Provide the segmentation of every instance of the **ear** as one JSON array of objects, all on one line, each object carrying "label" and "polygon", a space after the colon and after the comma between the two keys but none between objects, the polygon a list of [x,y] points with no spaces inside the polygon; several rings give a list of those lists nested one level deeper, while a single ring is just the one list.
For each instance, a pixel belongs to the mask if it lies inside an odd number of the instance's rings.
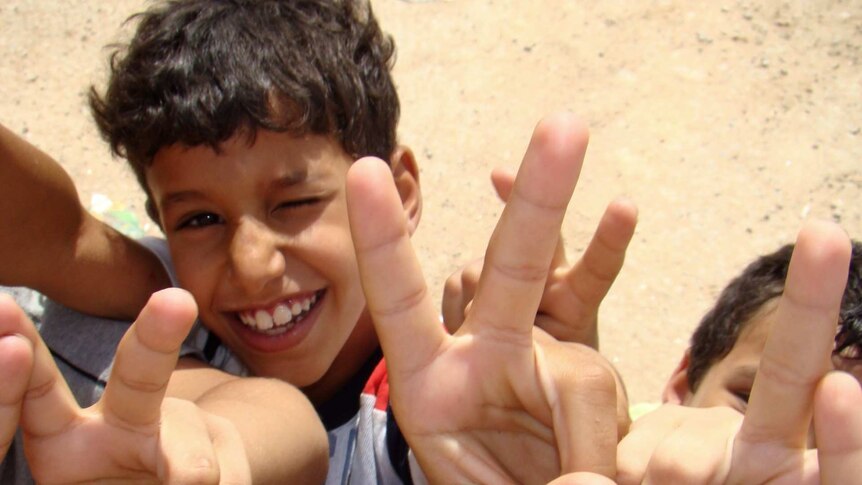
[{"label": "ear", "polygon": [[396,187],[399,193],[408,223],[408,228],[411,235],[416,231],[421,216],[422,208],[422,200],[419,179],[419,170],[412,150],[405,146],[398,145],[389,160]]},{"label": "ear", "polygon": [[681,360],[666,384],[662,393],[662,403],[682,405],[688,401],[692,394],[688,382],[688,370],[690,363],[690,348],[685,351]]}]

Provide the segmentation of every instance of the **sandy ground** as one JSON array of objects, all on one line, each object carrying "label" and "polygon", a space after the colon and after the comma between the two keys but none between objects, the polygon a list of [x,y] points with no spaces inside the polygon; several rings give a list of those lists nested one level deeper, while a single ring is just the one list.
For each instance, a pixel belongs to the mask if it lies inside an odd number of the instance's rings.
[{"label": "sandy ground", "polygon": [[[517,167],[535,123],[545,113],[566,108],[582,115],[591,127],[592,139],[587,162],[565,223],[568,250],[575,256],[583,249],[605,205],[617,195],[629,195],[641,209],[640,223],[624,269],[601,311],[602,350],[624,374],[633,402],[657,399],[663,382],[686,347],[688,335],[727,280],[755,256],[792,240],[805,217],[838,219],[851,235],[862,237],[862,213],[856,205],[862,194],[862,65],[862,4],[851,0],[689,2],[682,0],[625,1],[477,0],[424,1],[380,0],[372,1],[384,28],[393,34],[400,50],[395,71],[403,108],[400,136],[419,156],[425,201],[423,221],[415,240],[437,299],[450,271],[481,254],[501,209],[487,179],[492,166]],[[137,0],[1,0],[0,5],[0,121],[61,161],[73,176],[87,205],[97,193],[143,217],[141,194],[122,162],[113,160],[96,133],[84,101],[89,84],[103,82],[107,43],[123,38],[122,21],[145,4]]]}]

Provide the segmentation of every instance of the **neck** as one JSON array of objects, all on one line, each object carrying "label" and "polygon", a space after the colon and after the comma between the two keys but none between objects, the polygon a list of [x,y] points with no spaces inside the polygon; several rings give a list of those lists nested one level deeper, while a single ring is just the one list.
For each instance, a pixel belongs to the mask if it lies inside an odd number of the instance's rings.
[{"label": "neck", "polygon": [[323,377],[313,384],[302,389],[311,402],[316,406],[326,402],[348,382],[378,348],[379,344],[370,315],[366,308],[360,316],[357,323],[344,345]]}]

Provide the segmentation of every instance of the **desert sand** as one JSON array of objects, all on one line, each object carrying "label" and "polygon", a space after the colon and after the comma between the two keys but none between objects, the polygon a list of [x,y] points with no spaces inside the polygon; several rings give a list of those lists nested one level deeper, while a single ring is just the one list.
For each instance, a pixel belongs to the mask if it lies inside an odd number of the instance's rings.
[{"label": "desert sand", "polygon": [[[663,383],[686,347],[689,334],[724,284],[752,258],[793,240],[804,218],[837,219],[851,235],[862,238],[862,212],[856,205],[862,194],[862,3],[844,0],[691,2],[680,0],[624,1],[372,0],[383,27],[393,35],[399,48],[395,74],[402,101],[400,139],[418,154],[425,202],[423,219],[415,241],[437,301],[447,274],[482,253],[502,206],[496,199],[487,177],[494,166],[517,167],[536,122],[546,113],[566,109],[580,114],[591,127],[591,142],[583,172],[565,222],[566,245],[573,260],[584,248],[607,202],[624,194],[640,207],[640,221],[624,268],[600,313],[602,352],[621,370],[633,402],[657,400]],[[137,215],[146,232],[158,233],[143,213],[141,193],[122,161],[113,159],[95,131],[84,97],[91,84],[103,85],[108,44],[128,36],[123,20],[146,4],[138,0],[3,0],[0,4],[0,121],[59,160],[75,179],[85,205],[110,203]]]}]

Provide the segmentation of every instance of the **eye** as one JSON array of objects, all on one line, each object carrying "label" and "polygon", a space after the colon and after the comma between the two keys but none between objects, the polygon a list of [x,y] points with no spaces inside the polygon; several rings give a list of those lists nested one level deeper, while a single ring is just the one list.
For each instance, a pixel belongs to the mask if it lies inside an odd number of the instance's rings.
[{"label": "eye", "polygon": [[746,404],[748,404],[748,398],[751,397],[751,391],[752,390],[748,389],[744,391],[730,391],[734,396],[742,402]]},{"label": "eye", "polygon": [[314,198],[309,198],[286,201],[281,203],[277,205],[275,209],[276,211],[283,210],[296,210],[305,207],[313,206],[321,201],[321,199],[316,197],[312,197]]},{"label": "eye", "polygon": [[217,224],[223,223],[223,219],[219,216],[213,213],[208,212],[206,213],[197,213],[182,220],[177,227],[177,230],[190,229],[197,229]]}]

